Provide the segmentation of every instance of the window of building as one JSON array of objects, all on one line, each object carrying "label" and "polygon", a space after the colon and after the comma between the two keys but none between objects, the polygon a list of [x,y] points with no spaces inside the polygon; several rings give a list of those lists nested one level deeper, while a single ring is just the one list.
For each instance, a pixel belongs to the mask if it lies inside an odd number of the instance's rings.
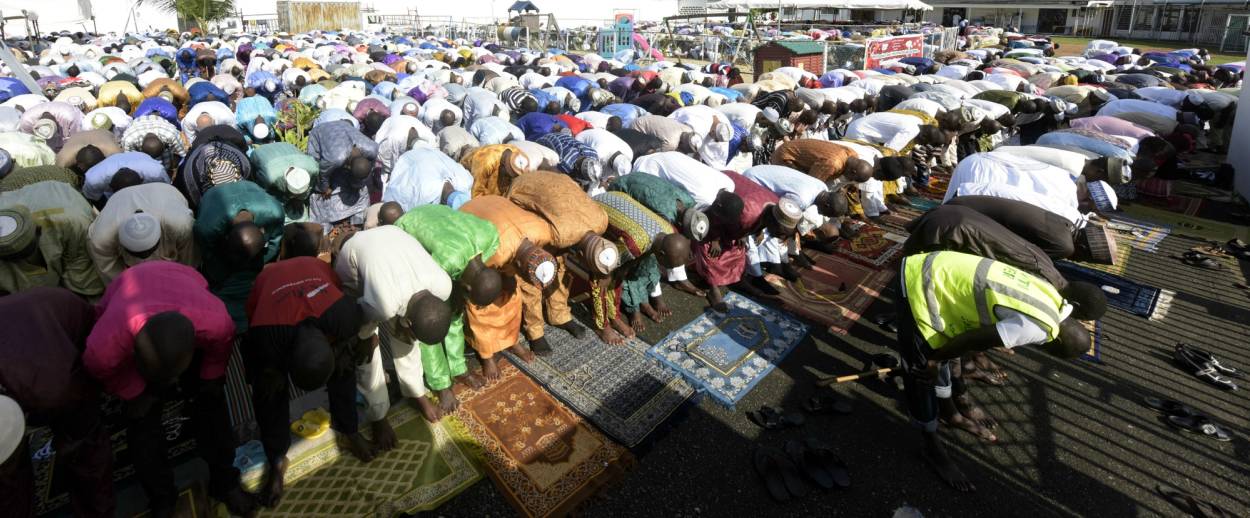
[{"label": "window of building", "polygon": [[1129,30],[1131,23],[1132,8],[1127,6],[1117,7],[1116,28],[1118,30]]},{"label": "window of building", "polygon": [[1169,5],[1162,7],[1159,19],[1159,30],[1163,32],[1173,32],[1178,30],[1183,7]]},{"label": "window of building", "polygon": [[1137,31],[1147,30],[1152,30],[1155,12],[1155,8],[1151,7],[1138,7],[1135,21],[1133,29]]}]

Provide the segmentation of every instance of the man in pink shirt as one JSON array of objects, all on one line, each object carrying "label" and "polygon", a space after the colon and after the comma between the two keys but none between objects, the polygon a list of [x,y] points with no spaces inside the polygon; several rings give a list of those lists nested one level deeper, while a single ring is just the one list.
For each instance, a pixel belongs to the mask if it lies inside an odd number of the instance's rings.
[{"label": "man in pink shirt", "polygon": [[255,501],[238,486],[239,472],[233,467],[234,445],[224,394],[225,374],[234,339],[234,324],[223,303],[209,292],[206,280],[191,267],[168,261],[148,261],[126,269],[109,285],[97,307],[98,321],[87,338],[83,361],[85,367],[108,391],[123,400],[123,413],[129,422],[127,439],[138,477],[149,498],[153,517],[173,516],[177,494],[167,456],[162,419],[164,401],[176,398],[186,399],[199,453],[210,469],[209,494],[227,505],[232,514],[250,517],[255,511]]},{"label": "man in pink shirt", "polygon": [[1139,140],[1156,135],[1153,131],[1123,119],[1110,116],[1090,116],[1092,117],[1077,118],[1070,121],[1071,127],[1092,130],[1107,134],[1133,138]]}]

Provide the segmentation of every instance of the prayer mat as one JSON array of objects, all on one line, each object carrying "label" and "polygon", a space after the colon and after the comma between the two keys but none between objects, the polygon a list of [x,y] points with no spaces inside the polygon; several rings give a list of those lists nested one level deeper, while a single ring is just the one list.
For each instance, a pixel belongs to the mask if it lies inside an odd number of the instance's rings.
[{"label": "prayer mat", "polygon": [[879,268],[885,266],[900,255],[906,236],[890,232],[879,226],[868,223],[864,223],[858,226],[858,233],[854,238],[837,240],[836,254],[871,267]]},{"label": "prayer mat", "polygon": [[[176,501],[176,507],[174,516],[182,518],[214,518],[227,515],[228,512],[223,504],[215,502],[209,498],[202,482],[198,482],[181,490]],[[135,518],[147,518],[151,516],[150,509],[135,515]]]},{"label": "prayer mat", "polygon": [[1094,270],[1066,261],[1059,261],[1054,264],[1067,280],[1089,282],[1101,287],[1106,295],[1108,304],[1113,307],[1153,320],[1163,319],[1166,315],[1175,294],[1169,290],[1164,290],[1138,283],[1120,276]]},{"label": "prayer mat", "polygon": [[550,354],[538,357],[528,364],[506,351],[510,360],[561,401],[591,422],[607,435],[629,447],[636,446],[694,394],[694,388],[681,377],[647,355],[647,345],[637,338],[628,340],[621,346],[606,345],[594,332],[588,330],[580,341],[561,329],[547,326],[545,335],[553,350]]},{"label": "prayer mat", "polygon": [[1158,224],[1121,215],[1117,215],[1110,218],[1110,223],[1106,226],[1114,231],[1118,246],[1131,246],[1136,249],[1148,252],[1156,252],[1160,244],[1171,232],[1171,227],[1166,225]]},{"label": "prayer mat", "polygon": [[1234,238],[1250,240],[1250,227],[1241,225],[1185,215],[1140,204],[1133,204],[1122,207],[1123,212],[1132,217],[1142,220],[1162,223],[1171,227],[1174,234],[1185,235],[1207,240],[1213,240],[1222,243]]},{"label": "prayer mat", "polygon": [[1081,322],[1090,333],[1090,346],[1087,352],[1082,354],[1081,359],[1087,361],[1100,364],[1103,363],[1101,359],[1102,325],[1100,320],[1098,321],[1083,321]]},{"label": "prayer mat", "polygon": [[1173,194],[1164,198],[1145,196],[1139,196],[1136,201],[1148,206],[1175,213],[1188,216],[1197,216],[1203,207],[1205,199]]},{"label": "prayer mat", "polygon": [[863,312],[878,298],[887,284],[897,273],[897,267],[873,269],[841,257],[807,251],[807,256],[813,259],[814,265],[813,269],[800,269],[800,279],[792,283],[777,276],[768,275],[767,279],[781,292],[780,298],[787,310],[806,319],[828,327],[830,333],[846,335],[861,317]]},{"label": "prayer mat", "polygon": [[[315,439],[294,441],[288,455],[290,462],[286,476],[286,493],[277,509],[261,509],[260,516],[282,517],[343,516],[392,516],[434,509],[481,479],[482,471],[476,464],[472,445],[459,442],[449,430],[448,417],[437,423],[427,423],[418,411],[406,404],[394,405],[387,418],[398,436],[398,447],[375,458],[369,463],[362,463],[346,451],[338,448],[333,429]],[[257,491],[264,479],[264,454],[258,443],[252,442],[239,449],[249,452],[236,459],[236,465],[251,460],[251,465],[242,467],[242,484],[250,490]],[[370,436],[369,427],[364,426],[361,432]]]},{"label": "prayer mat", "polygon": [[571,514],[588,498],[607,485],[612,483],[633,464],[633,456],[624,448],[596,430],[507,361],[499,361],[501,377],[476,390],[460,385],[453,387],[461,405],[453,415],[445,418],[459,441],[480,443],[486,469],[499,490],[520,515],[527,517],[561,516]]},{"label": "prayer mat", "polygon": [[650,349],[647,353],[672,368],[725,406],[731,408],[793,350],[808,333],[808,327],[788,314],[769,308],[735,293],[728,293],[724,299],[731,310],[723,315],[709,310],[682,328],[671,334]]},{"label": "prayer mat", "polygon": [[922,196],[934,200],[940,204],[944,198],[949,186],[951,175],[947,174],[931,173],[928,180],[928,191],[920,190]]}]

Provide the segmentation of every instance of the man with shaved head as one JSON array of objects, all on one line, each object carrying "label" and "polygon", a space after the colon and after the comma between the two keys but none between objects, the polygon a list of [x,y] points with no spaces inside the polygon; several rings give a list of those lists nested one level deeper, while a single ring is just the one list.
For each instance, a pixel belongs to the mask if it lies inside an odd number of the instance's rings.
[{"label": "man with shaved head", "polygon": [[247,323],[244,306],[253,283],[264,264],[272,261],[278,257],[285,219],[282,203],[252,182],[242,181],[220,185],[206,191],[200,201],[198,216],[192,229],[202,252],[203,271],[213,292],[224,301],[240,332],[246,331]]},{"label": "man with shaved head", "polygon": [[188,428],[194,431],[198,452],[209,467],[209,495],[225,503],[231,514],[249,516],[254,512],[255,502],[238,484],[239,471],[233,466],[235,445],[224,394],[225,373],[234,341],[235,327],[223,303],[209,292],[206,280],[191,267],[167,261],[148,261],[124,270],[109,286],[98,306],[99,319],[87,339],[82,363],[88,372],[101,382],[106,391],[123,400],[123,412],[129,423],[127,438],[138,478],[147,495],[153,516],[172,516],[178,495],[166,449],[162,418],[164,402],[175,397],[188,398],[191,422]]},{"label": "man with shaved head", "polygon": [[344,242],[335,259],[335,270],[342,282],[344,291],[356,299],[364,311],[364,323],[358,331],[357,384],[367,403],[366,416],[372,424],[374,441],[384,451],[396,446],[395,433],[386,419],[390,404],[380,351],[377,346],[379,339],[390,349],[402,395],[413,399],[427,420],[433,422],[440,420],[444,413],[428,399],[420,344],[441,344],[446,337],[452,320],[452,312],[446,301],[452,296],[453,281],[417,240],[396,225],[384,225],[355,233]]},{"label": "man with shaved head", "polygon": [[451,389],[453,380],[474,389],[482,387],[483,379],[469,371],[465,359],[464,309],[466,305],[485,306],[494,303],[502,291],[502,277],[498,271],[485,265],[499,247],[499,236],[494,224],[468,213],[456,211],[446,205],[424,205],[411,210],[393,224],[418,240],[454,282],[450,304],[453,315],[446,338],[439,343],[421,343],[421,356],[427,387],[438,392],[440,406],[445,413],[454,411],[458,403]]}]

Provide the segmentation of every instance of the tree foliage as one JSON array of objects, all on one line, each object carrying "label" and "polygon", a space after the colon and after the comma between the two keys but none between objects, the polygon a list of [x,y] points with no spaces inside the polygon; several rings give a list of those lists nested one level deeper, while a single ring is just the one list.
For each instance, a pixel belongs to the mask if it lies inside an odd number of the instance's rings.
[{"label": "tree foliage", "polygon": [[234,0],[145,0],[166,11],[175,13],[184,20],[192,21],[203,31],[207,30],[209,23],[230,17],[235,14]]}]

